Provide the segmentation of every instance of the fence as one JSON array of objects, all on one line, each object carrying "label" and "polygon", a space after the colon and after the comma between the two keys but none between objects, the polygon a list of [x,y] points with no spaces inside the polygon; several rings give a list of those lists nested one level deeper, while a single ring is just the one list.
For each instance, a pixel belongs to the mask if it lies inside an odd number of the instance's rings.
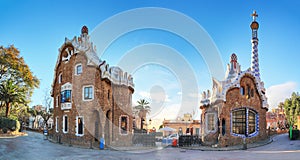
[{"label": "fence", "polygon": [[182,134],[179,138],[178,142],[178,146],[187,146],[196,145],[200,145],[202,144],[201,140],[199,136],[183,135]]},{"label": "fence", "polygon": [[132,140],[134,145],[150,146],[155,146],[155,134],[149,134],[135,133]]}]

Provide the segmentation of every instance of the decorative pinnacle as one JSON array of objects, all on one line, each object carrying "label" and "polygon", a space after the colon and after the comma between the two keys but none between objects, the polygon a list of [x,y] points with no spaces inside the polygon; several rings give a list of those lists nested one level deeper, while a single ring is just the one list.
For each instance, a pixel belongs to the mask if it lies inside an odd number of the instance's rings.
[{"label": "decorative pinnacle", "polygon": [[253,16],[253,21],[256,21],[256,17],[258,17],[258,15],[254,9],[252,16],[251,14],[252,18]]}]

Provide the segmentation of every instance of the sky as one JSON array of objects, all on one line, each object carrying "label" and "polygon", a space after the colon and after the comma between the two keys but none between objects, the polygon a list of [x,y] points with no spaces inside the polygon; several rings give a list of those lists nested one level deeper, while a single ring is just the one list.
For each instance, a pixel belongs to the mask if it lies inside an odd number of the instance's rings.
[{"label": "sky", "polygon": [[[223,72],[231,54],[236,53],[242,70],[249,69],[251,60],[251,31],[249,26],[252,20],[251,14],[255,9],[259,15],[257,19],[260,25],[258,33],[259,41],[259,58],[261,78],[264,82],[270,107],[274,108],[281,101],[290,96],[292,92],[299,91],[300,77],[299,49],[300,43],[299,37],[300,33],[300,1],[294,0],[287,1],[235,0],[224,1],[220,0],[139,0],[82,1],[74,0],[64,1],[56,0],[46,1],[30,0],[26,1],[8,0],[0,1],[1,18],[0,31],[0,45],[6,46],[13,45],[20,50],[21,54],[33,72],[40,80],[40,87],[34,91],[30,105],[43,104],[43,96],[46,91],[50,91],[53,80],[54,70],[58,55],[58,49],[64,43],[65,37],[71,39],[75,36],[79,36],[83,25],[87,26],[92,39],[96,41],[111,38],[106,33],[99,34],[98,29],[107,22],[112,22],[114,18],[123,14],[127,15],[136,10],[140,9],[140,13],[144,13],[145,9],[157,9],[171,13],[159,15],[160,11],[155,17],[147,17],[147,15],[139,14],[135,17],[129,16],[117,21],[117,25],[110,27],[109,34],[119,28],[124,28],[133,21],[139,24],[145,25],[153,19],[162,19],[166,17],[170,19],[156,23],[153,27],[148,27],[126,32],[114,39],[107,48],[98,48],[100,60],[106,60],[111,66],[120,64],[122,68],[129,68],[135,65],[130,73],[134,76],[135,90],[133,97],[133,105],[139,99],[144,98],[151,102],[152,111],[149,118],[158,123],[163,119],[175,119],[183,113],[194,113],[194,118],[199,120],[199,102],[202,91],[212,88],[212,66],[223,66],[219,70]],[[218,52],[216,57],[211,56],[212,52],[198,52],[197,44],[192,44],[198,40],[202,40],[206,36],[202,49],[212,44]],[[160,27],[177,27],[176,32],[161,29]],[[197,29],[192,29],[192,22],[199,25]],[[214,58],[211,63],[207,59],[206,54]],[[195,40],[185,37],[183,33],[186,33]],[[180,16],[186,17],[181,21],[178,20]],[[177,29],[183,29],[182,35]],[[202,33],[198,37],[197,30]],[[177,23],[171,25],[173,21]]]}]

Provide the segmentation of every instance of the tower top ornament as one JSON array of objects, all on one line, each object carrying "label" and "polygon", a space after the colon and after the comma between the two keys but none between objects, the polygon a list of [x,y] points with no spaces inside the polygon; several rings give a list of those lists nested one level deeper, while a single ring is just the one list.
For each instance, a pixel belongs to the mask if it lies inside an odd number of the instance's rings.
[{"label": "tower top ornament", "polygon": [[256,18],[258,17],[258,13],[257,15],[256,11],[254,11],[253,14],[250,15],[253,17],[253,20],[250,26],[252,30],[258,30],[259,26],[258,21],[257,23]]},{"label": "tower top ornament", "polygon": [[250,15],[253,17],[253,21],[256,21],[256,17],[258,17],[258,15],[254,9],[253,14]]}]

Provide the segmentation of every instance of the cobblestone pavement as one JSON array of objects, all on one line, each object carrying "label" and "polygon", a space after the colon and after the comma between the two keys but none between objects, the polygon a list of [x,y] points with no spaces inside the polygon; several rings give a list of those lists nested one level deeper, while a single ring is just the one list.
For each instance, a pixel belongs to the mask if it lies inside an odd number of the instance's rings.
[{"label": "cobblestone pavement", "polygon": [[246,150],[224,151],[212,151],[190,150],[169,147],[159,150],[154,150],[151,152],[143,151],[127,152],[108,150],[95,150],[64,146],[44,140],[42,135],[37,133],[28,132],[28,136],[13,138],[0,138],[0,160],[29,159],[29,160],[42,159],[56,159],[60,160],[79,159],[83,159],[120,160],[190,160],[203,160],[227,160],[231,159],[240,160],[244,159],[267,160],[265,159],[280,160],[300,160],[300,141],[289,141],[287,134],[279,135],[274,137],[273,142],[267,145]]}]

